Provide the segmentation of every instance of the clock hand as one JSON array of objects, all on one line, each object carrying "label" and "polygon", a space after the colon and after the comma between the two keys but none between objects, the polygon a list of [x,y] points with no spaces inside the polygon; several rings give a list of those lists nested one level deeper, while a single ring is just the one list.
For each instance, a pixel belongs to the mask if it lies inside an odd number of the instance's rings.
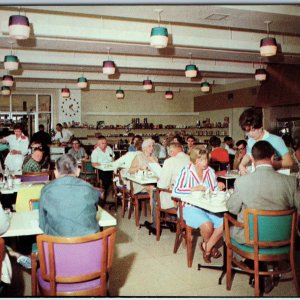
[{"label": "clock hand", "polygon": [[69,110],[70,108],[73,112],[74,111],[73,106],[73,104],[72,104],[70,105],[69,106]]}]

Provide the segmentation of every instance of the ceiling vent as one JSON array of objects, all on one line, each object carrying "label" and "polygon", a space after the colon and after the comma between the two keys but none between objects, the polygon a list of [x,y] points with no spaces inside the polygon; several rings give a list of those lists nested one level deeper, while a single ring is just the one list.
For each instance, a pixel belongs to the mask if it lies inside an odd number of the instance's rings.
[{"label": "ceiling vent", "polygon": [[214,14],[210,15],[204,19],[209,20],[220,21],[225,19],[230,15],[218,14]]}]

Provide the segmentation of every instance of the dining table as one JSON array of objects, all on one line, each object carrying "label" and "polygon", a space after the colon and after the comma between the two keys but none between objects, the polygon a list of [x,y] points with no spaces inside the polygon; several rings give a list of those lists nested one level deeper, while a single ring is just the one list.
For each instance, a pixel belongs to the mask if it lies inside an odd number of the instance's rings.
[{"label": "dining table", "polygon": [[[1,237],[7,237],[24,236],[40,234],[43,234],[43,232],[39,226],[39,212],[36,208],[34,210],[22,212],[11,212],[8,216],[10,219],[10,225],[8,229]],[[98,207],[97,215],[96,216],[98,223],[100,227],[108,227],[117,225],[117,221],[115,217],[114,217],[105,210],[100,207]]]},{"label": "dining table", "polygon": [[143,176],[145,175],[139,176],[136,174],[138,173],[132,174],[127,173],[125,176],[126,179],[128,180],[142,185],[157,184],[158,180],[158,177],[151,175]]}]

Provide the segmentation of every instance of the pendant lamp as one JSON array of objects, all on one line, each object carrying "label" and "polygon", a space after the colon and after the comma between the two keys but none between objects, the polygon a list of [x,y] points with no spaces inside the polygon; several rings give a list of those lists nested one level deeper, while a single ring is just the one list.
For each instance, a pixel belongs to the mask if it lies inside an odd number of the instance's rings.
[{"label": "pendant lamp", "polygon": [[210,86],[209,82],[205,81],[203,82],[201,82],[200,87],[201,91],[204,92],[209,92],[210,90]]},{"label": "pendant lamp", "polygon": [[61,90],[61,94],[63,98],[67,98],[70,97],[70,90],[67,88],[62,88]]},{"label": "pendant lamp", "polygon": [[77,79],[77,86],[81,89],[83,89],[87,87],[88,83],[87,77],[86,79],[83,75],[81,77]]},{"label": "pendant lamp", "polygon": [[1,94],[4,95],[10,95],[11,91],[9,87],[7,86],[2,86],[1,89]]},{"label": "pendant lamp", "polygon": [[144,80],[143,83],[143,88],[146,90],[151,90],[153,86],[152,81],[148,79],[146,80]]},{"label": "pendant lamp", "polygon": [[188,53],[190,54],[190,64],[188,65],[186,65],[185,70],[185,76],[189,78],[192,78],[197,76],[198,71],[196,65],[191,63],[192,57],[192,53]]},{"label": "pendant lamp", "polygon": [[14,55],[10,54],[12,55],[6,55],[4,58],[4,67],[5,69],[10,71],[17,70],[19,65],[18,57]]},{"label": "pendant lamp", "polygon": [[267,74],[267,73],[264,68],[258,68],[260,69],[256,69],[255,74],[255,79],[258,81],[262,81],[266,80]]},{"label": "pendant lamp", "polygon": [[14,80],[13,76],[9,75],[4,75],[2,78],[2,85],[5,86],[9,87],[13,86],[14,82]]},{"label": "pendant lamp", "polygon": [[150,40],[150,44],[152,47],[159,48],[163,48],[167,47],[168,41],[168,31],[166,27],[160,27],[160,13],[164,10],[160,9],[158,9],[154,10],[158,13],[158,27],[153,27],[151,30]]},{"label": "pendant lamp", "polygon": [[108,59],[107,61],[103,61],[103,74],[105,74],[110,75],[115,74],[115,65],[114,61],[109,60],[110,48],[106,48],[108,49]]},{"label": "pendant lamp", "polygon": [[173,99],[173,92],[169,90],[165,92],[165,97],[166,99],[171,100]]},{"label": "pendant lamp", "polygon": [[30,28],[29,21],[27,17],[23,15],[11,15],[9,19],[9,36],[18,40],[23,40],[29,38],[30,32]]},{"label": "pendant lamp", "polygon": [[269,21],[265,21],[265,22],[267,25],[267,34],[268,36],[265,38],[261,39],[260,44],[260,55],[263,56],[267,57],[276,55],[277,49],[277,43],[275,38],[270,38],[269,36],[269,24],[273,22]]},{"label": "pendant lamp", "polygon": [[119,89],[116,90],[116,98],[121,99],[123,99],[125,96],[124,90],[123,90],[119,88]]}]

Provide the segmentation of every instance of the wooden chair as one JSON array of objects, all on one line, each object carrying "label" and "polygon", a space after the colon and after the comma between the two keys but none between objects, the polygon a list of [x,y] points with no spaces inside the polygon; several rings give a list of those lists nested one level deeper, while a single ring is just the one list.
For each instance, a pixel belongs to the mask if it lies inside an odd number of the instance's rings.
[{"label": "wooden chair", "polygon": [[133,204],[131,200],[130,192],[127,188],[126,184],[123,181],[120,171],[120,169],[117,169],[117,171],[113,173],[113,197],[115,198],[116,208],[117,210],[118,201],[121,200],[122,206],[121,212],[122,216],[124,219],[126,207],[128,206],[128,203],[130,203],[128,217],[130,220],[131,214],[131,212],[133,208]]},{"label": "wooden chair", "polygon": [[49,181],[50,171],[46,171],[48,172],[28,172],[24,173],[21,177],[21,181],[24,182],[33,182],[31,181],[44,182]]},{"label": "wooden chair", "polygon": [[38,254],[39,255],[40,267],[35,273],[35,278],[33,278],[33,284],[34,288],[32,288],[33,296],[37,296],[37,285],[42,296],[107,296],[107,277],[111,267],[114,250],[116,232],[116,228],[110,228],[92,235],[80,237],[61,237],[42,235],[37,236]]},{"label": "wooden chair", "polygon": [[[133,182],[131,180],[130,183],[130,196],[132,200],[133,205],[135,209],[135,216],[136,226],[140,226],[139,221],[140,217],[139,212],[139,204],[140,202],[144,209],[144,216],[147,216],[147,212],[146,201],[150,201],[150,197],[148,193],[142,193],[134,194]],[[129,214],[128,218],[130,218],[131,214],[131,208],[129,210]]]},{"label": "wooden chair", "polygon": [[98,184],[98,182],[96,170],[92,165],[92,162],[89,160],[82,160],[81,163],[81,168],[80,175],[79,177],[84,180],[91,183],[91,184],[96,185]]},{"label": "wooden chair", "polygon": [[29,209],[32,210],[36,210],[34,209],[38,210],[39,209],[39,205],[40,201],[39,199],[30,199],[29,202]]},{"label": "wooden chair", "polygon": [[192,245],[192,234],[193,228],[187,225],[184,220],[183,217],[183,205],[182,201],[178,198],[172,197],[172,200],[176,201],[178,203],[179,213],[179,219],[177,223],[176,230],[176,236],[175,240],[173,253],[177,253],[177,251],[179,247],[183,240],[184,240],[186,245],[187,251],[187,262],[188,268],[192,267],[193,260]]},{"label": "wooden chair", "polygon": [[[176,225],[176,229],[177,227],[177,202],[173,202],[176,203],[176,207],[172,208],[164,209],[161,207],[161,203],[160,194],[162,192],[171,194],[172,192],[171,190],[165,189],[156,188],[156,240],[158,241],[160,240],[161,230],[161,222],[168,222]],[[173,216],[173,218],[170,217]]]},{"label": "wooden chair", "polygon": [[[255,297],[260,296],[259,281],[259,276],[263,275],[268,276],[291,272],[293,277],[294,285],[299,296],[299,289],[295,269],[294,250],[294,246],[296,227],[296,211],[293,209],[289,210],[273,211],[257,210],[247,208],[244,212],[244,223],[240,223],[227,213],[224,214],[225,236],[225,240],[227,248],[227,290],[231,290],[232,280],[232,268],[234,264],[247,273],[254,274],[255,288]],[[289,261],[289,264],[283,268],[265,271],[259,270],[259,262],[279,262],[281,261]],[[244,229],[245,244],[240,244],[230,236],[230,224]],[[251,268],[233,256],[233,253],[236,253],[242,257],[254,261],[254,268]]]}]

